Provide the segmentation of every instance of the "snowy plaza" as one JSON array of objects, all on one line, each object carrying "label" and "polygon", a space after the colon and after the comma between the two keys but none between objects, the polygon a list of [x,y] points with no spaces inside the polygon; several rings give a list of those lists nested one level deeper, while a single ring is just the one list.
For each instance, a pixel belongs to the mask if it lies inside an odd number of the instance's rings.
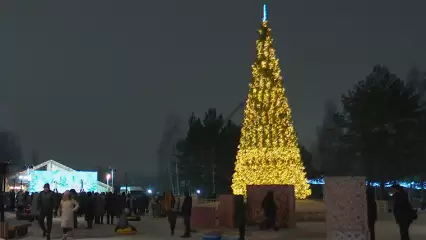
[{"label": "snowy plaza", "polygon": [[[167,219],[163,218],[154,219],[146,217],[139,222],[131,222],[139,230],[137,235],[121,236],[115,233],[113,225],[95,225],[93,229],[85,229],[85,225],[83,217],[79,219],[80,224],[78,229],[74,231],[75,239],[112,239],[110,240],[120,239],[124,240],[129,239],[147,239],[157,240],[165,239],[169,240],[174,239],[180,239],[180,236],[183,232],[184,227],[181,219],[178,219],[178,228],[175,236],[170,236]],[[276,232],[272,231],[260,231],[255,228],[248,228],[247,235],[249,240],[254,240],[258,239],[267,240],[290,239],[311,240],[322,240],[326,239],[325,234],[325,221],[313,221],[311,222],[298,222],[296,229],[282,229]],[[383,215],[376,224],[377,240],[395,240],[399,239],[399,235],[397,227],[391,215]],[[426,214],[422,214],[414,223],[411,228],[411,236],[413,240],[419,240],[426,239]],[[39,240],[43,239],[39,228],[37,222],[33,222],[29,235],[22,239],[35,240]],[[233,239],[237,239],[238,234],[237,229],[217,229],[214,231],[224,231],[224,238]],[[55,218],[52,233],[52,239],[60,239],[62,235],[58,220],[60,219]],[[204,229],[193,233],[191,239],[201,239],[204,234],[213,230]]]},{"label": "snowy plaza", "polygon": [[[322,46],[309,58],[310,47],[317,44],[289,38],[283,41],[287,23],[277,28],[277,42],[273,39],[267,5],[263,4],[250,80],[246,69],[237,67],[248,63],[248,56],[237,52],[238,45],[245,47],[247,43],[230,41],[225,48],[208,39],[231,37],[237,24],[224,34],[202,38],[213,29],[213,22],[197,26],[201,18],[192,20],[190,26],[171,31],[173,36],[186,32],[184,36],[172,37],[178,51],[162,50],[164,45],[170,45],[170,35],[165,36],[165,42],[157,41],[166,30],[166,24],[159,29],[141,29],[149,35],[140,38],[127,34],[137,28],[122,30],[134,21],[118,24],[123,17],[140,14],[111,14],[108,19],[69,28],[86,14],[78,13],[69,21],[55,20],[51,13],[48,21],[35,21],[37,15],[19,13],[19,25],[13,17],[10,29],[25,27],[20,21],[29,15],[32,22],[23,38],[21,30],[11,30],[11,45],[18,45],[9,59],[27,59],[21,53],[28,53],[30,65],[18,64],[5,67],[13,70],[2,78],[31,79],[7,88],[7,111],[13,120],[10,129],[25,136],[23,142],[29,145],[22,148],[17,136],[7,133],[0,140],[0,190],[1,194],[0,236],[9,239],[67,239],[178,239],[182,238],[220,240],[284,240],[291,239],[310,240],[426,239],[426,210],[426,184],[425,145],[426,141],[426,72],[411,71],[407,79],[398,78],[386,65],[393,65],[390,57],[380,51],[377,56],[387,56],[362,81],[356,70],[368,62],[370,52],[385,45],[365,47],[364,57],[355,61],[361,41],[352,44],[345,38],[328,29],[323,32],[332,32],[332,45],[346,46],[338,51],[327,51],[328,59],[318,52],[329,47],[320,41],[320,35],[311,35]],[[180,122],[180,114],[216,101],[222,109],[239,104],[229,115],[222,115],[212,107],[200,118],[193,110],[184,128]],[[354,87],[342,93],[340,105],[334,103],[334,99],[326,99],[322,126],[315,126],[319,119],[318,103],[324,95],[329,98],[355,82]],[[232,55],[246,57],[226,63],[228,52],[185,51],[197,47],[196,41],[215,49],[232,49]],[[133,57],[142,46],[147,46],[140,54],[161,56],[161,65],[150,59],[142,65]],[[155,129],[163,110],[170,112],[161,136]],[[98,36],[101,41],[83,42],[99,33],[101,24],[106,23],[110,37]],[[127,45],[132,49],[129,57],[113,54],[111,50],[120,45]],[[62,216],[53,218],[53,228],[49,229],[32,220],[48,218],[50,228],[53,212]],[[286,55],[283,59],[286,66],[281,69],[276,46]],[[296,25],[286,20],[298,32],[305,34],[307,26]],[[158,80],[158,92],[151,95],[152,79]],[[67,24],[44,29],[37,29],[51,22]],[[348,81],[323,82],[334,75]],[[101,94],[109,75],[111,90]],[[134,77],[146,79],[143,85],[134,85]],[[126,78],[133,80],[124,86],[114,82]],[[233,79],[225,82],[206,85],[214,79]],[[195,53],[209,57],[191,62]],[[228,21],[218,29],[225,29],[238,21]],[[377,29],[368,17],[366,29]],[[116,219],[115,224],[106,224],[106,216]],[[390,55],[409,57],[406,61],[414,62],[409,55],[399,53]],[[221,88],[222,104],[218,99],[216,86]],[[40,163],[38,149],[48,161]],[[182,77],[197,80],[185,85]],[[71,168],[50,158],[63,159]],[[23,44],[24,39],[44,39]],[[420,45],[412,49],[424,60],[423,54],[418,54]],[[21,102],[38,103],[24,108]],[[131,74],[127,67],[137,69],[137,74]],[[235,113],[242,113],[242,119],[235,120]],[[274,14],[275,22],[280,23],[279,16],[283,14]],[[139,41],[134,47],[128,44],[135,39]],[[248,10],[240,10],[238,20]],[[378,40],[395,38],[382,35]],[[49,43],[49,48],[42,49],[42,43]],[[322,17],[306,21],[313,24]],[[144,39],[156,40],[141,45]],[[97,28],[83,30],[92,24]],[[90,54],[104,58],[95,60]],[[176,16],[165,21],[175,22]],[[293,57],[289,48],[298,53]],[[122,26],[110,30],[110,25]],[[342,52],[346,48],[357,52]],[[31,163],[26,159],[31,151]],[[338,28],[348,29],[346,23]],[[388,51],[395,53],[396,45]],[[54,92],[54,85],[62,86]],[[340,73],[343,65],[349,67]],[[315,82],[302,82],[315,78]]]}]

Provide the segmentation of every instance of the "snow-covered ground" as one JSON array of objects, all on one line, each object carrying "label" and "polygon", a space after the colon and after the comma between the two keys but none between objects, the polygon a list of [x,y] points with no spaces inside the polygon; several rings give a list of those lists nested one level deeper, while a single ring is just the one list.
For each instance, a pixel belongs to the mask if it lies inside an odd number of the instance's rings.
[{"label": "snow-covered ground", "polygon": [[[126,236],[119,235],[114,232],[114,226],[105,224],[101,225],[94,225],[94,229],[84,229],[84,219],[79,219],[80,223],[79,228],[74,231],[75,239],[82,239],[129,240],[137,239],[148,240],[174,240],[179,239],[183,232],[183,224],[179,218],[175,236],[170,236],[167,219],[158,219],[144,218],[139,222],[130,222],[138,229],[138,234]],[[277,232],[271,231],[263,232],[256,229],[249,229],[247,234],[249,240],[279,240],[284,239],[288,240],[292,239],[309,240],[325,240],[325,222],[299,222],[296,229],[286,230],[281,230]],[[395,223],[389,215],[385,218],[377,222],[377,235],[376,239],[381,240],[399,240],[399,235],[397,227]],[[422,240],[426,239],[426,214],[422,214],[419,218],[411,227],[411,232],[412,240]],[[32,240],[42,240],[41,233],[36,221],[30,229],[29,236],[23,239]],[[59,223],[59,219],[55,219],[52,235],[52,239],[60,239],[62,235]],[[234,240],[238,233],[236,230],[229,229],[224,232]],[[200,239],[205,231],[194,233],[191,239]]]}]

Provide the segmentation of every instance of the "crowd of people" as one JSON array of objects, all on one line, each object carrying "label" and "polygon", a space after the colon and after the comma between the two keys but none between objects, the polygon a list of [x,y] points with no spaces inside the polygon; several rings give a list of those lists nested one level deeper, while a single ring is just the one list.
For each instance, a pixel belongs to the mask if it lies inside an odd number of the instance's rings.
[{"label": "crowd of people", "polygon": [[135,228],[129,224],[128,217],[134,215],[142,215],[146,214],[153,217],[167,217],[170,225],[171,235],[174,235],[177,217],[180,213],[183,217],[185,228],[184,238],[190,237],[190,219],[192,204],[192,199],[188,193],[185,194],[185,198],[181,204],[179,197],[175,199],[172,193],[167,193],[160,197],[140,196],[136,198],[125,194],[82,192],[78,193],[73,189],[66,191],[62,194],[55,191],[50,191],[50,184],[45,184],[43,190],[39,193],[34,193],[30,195],[28,192],[20,191],[16,194],[14,192],[10,194],[7,203],[9,209],[14,211],[15,207],[17,212],[17,216],[21,214],[31,216],[38,221],[44,237],[49,240],[52,229],[53,218],[59,217],[63,234],[63,240],[72,234],[72,230],[79,227],[77,217],[84,217],[87,229],[92,229],[95,224],[114,224],[114,219],[118,218],[115,230],[119,232],[125,229],[135,232]]},{"label": "crowd of people", "polygon": [[[134,198],[129,195],[122,194],[104,193],[82,192],[77,193],[74,189],[69,190],[69,191],[73,199],[80,203],[81,207],[77,211],[77,216],[89,215],[93,215],[93,222],[87,222],[93,226],[93,223],[104,223],[105,216],[107,224],[114,224],[114,218],[111,216],[118,216],[126,207],[133,213],[137,213],[146,209],[151,204],[149,196],[143,196],[139,198]],[[34,193],[30,195],[28,192],[20,191],[16,194],[11,191],[6,205],[12,212],[16,208],[18,212],[23,212],[27,209],[36,210],[38,208],[39,201],[37,201],[39,193]],[[54,216],[57,215],[60,204],[63,194],[51,191],[54,199]]]},{"label": "crowd of people", "polygon": [[[49,184],[45,184],[43,192],[31,194],[31,209],[37,211],[36,215],[45,239],[50,239],[50,235],[52,228],[52,223],[53,217],[58,216],[61,218],[61,225],[65,239],[72,233],[72,229],[78,228],[78,217],[84,216],[87,229],[92,229],[94,224],[103,224],[106,215],[106,224],[114,224],[114,219],[121,216],[124,212],[127,216],[130,212],[125,209],[136,209],[129,206],[134,201],[130,201],[124,193],[120,195],[111,193],[101,194],[89,192],[84,192],[78,193],[72,189],[61,194],[51,191]],[[144,199],[141,199],[142,203],[141,208],[143,208],[143,203]]]},{"label": "crowd of people", "polygon": [[[106,224],[114,224],[114,218],[120,218],[114,230],[129,229],[136,232],[136,229],[128,223],[128,216],[138,213],[143,214],[147,213],[153,217],[167,217],[169,223],[171,236],[174,235],[178,215],[182,215],[185,228],[185,233],[180,237],[187,238],[191,236],[190,222],[192,205],[192,198],[188,192],[185,193],[185,198],[181,204],[179,197],[177,200],[171,192],[164,194],[161,199],[158,197],[151,198],[147,196],[134,199],[130,196],[123,194],[82,192],[78,194],[72,189],[61,194],[51,191],[49,184],[45,184],[42,192],[29,195],[29,193],[20,191],[14,200],[15,194],[11,194],[10,198],[10,209],[15,209],[14,203],[16,203],[16,208],[18,213],[25,211],[27,205],[31,205],[31,210],[37,211],[37,219],[44,236],[49,240],[52,227],[52,221],[55,216],[60,216],[61,220],[61,226],[63,230],[63,239],[67,238],[74,228],[78,228],[78,217],[84,216],[86,221],[86,228],[90,229],[93,228],[93,223],[98,224],[103,224],[106,215]],[[409,228],[412,223],[417,217],[417,212],[413,208],[407,193],[400,185],[393,185],[393,206],[392,211],[397,224],[400,230],[401,240],[409,240]],[[265,220],[261,226],[262,229],[273,229],[277,230],[276,224],[276,215],[277,207],[274,198],[273,192],[268,192],[262,203],[262,207],[264,211]],[[377,220],[377,208],[374,188],[370,187],[367,190],[367,208],[368,226],[371,240],[375,240],[375,223]],[[239,222],[240,234],[240,239],[244,239],[245,229],[245,213],[236,218]]]}]

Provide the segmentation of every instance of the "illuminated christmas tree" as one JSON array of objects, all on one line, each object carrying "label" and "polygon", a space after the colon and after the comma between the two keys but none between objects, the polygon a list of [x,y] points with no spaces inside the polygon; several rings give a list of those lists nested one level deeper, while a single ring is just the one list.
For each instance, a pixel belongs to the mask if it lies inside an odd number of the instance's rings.
[{"label": "illuminated christmas tree", "polygon": [[311,194],[305,171],[301,157],[296,134],[291,117],[291,111],[285,93],[280,67],[272,43],[271,30],[268,26],[266,4],[263,13],[263,21],[259,30],[260,38],[256,43],[257,58],[252,67],[252,80],[249,86],[249,92],[244,111],[244,117],[239,148],[237,155],[232,184],[233,193],[246,195],[246,185],[252,185],[288,184],[294,185],[296,198],[301,199],[305,198]]}]

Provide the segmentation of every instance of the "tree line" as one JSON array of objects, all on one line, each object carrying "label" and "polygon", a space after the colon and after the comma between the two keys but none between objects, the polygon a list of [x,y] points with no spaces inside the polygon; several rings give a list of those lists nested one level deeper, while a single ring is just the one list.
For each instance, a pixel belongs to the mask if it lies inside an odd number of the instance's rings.
[{"label": "tree line", "polygon": [[[370,181],[380,182],[383,188],[385,182],[405,179],[410,180],[426,181],[426,166],[423,162],[426,155],[426,112],[425,104],[426,98],[426,74],[414,68],[409,73],[405,80],[398,77],[386,67],[378,65],[364,79],[358,82],[341,97],[341,106],[331,101],[327,101],[325,105],[325,114],[322,124],[317,130],[317,142],[308,148],[299,143],[302,158],[309,178],[316,178],[328,175],[364,175]],[[205,193],[228,193],[232,192],[230,188],[239,141],[241,126],[223,117],[215,108],[207,110],[202,118],[193,114],[188,118],[188,131],[175,145],[174,155],[175,159],[174,163],[178,170],[181,187],[196,189],[203,189]]]},{"label": "tree line", "polygon": [[[228,193],[232,193],[231,184],[234,171],[234,165],[237,153],[240,138],[241,126],[235,123],[231,120],[224,119],[222,115],[217,113],[216,109],[210,108],[205,112],[203,119],[193,114],[188,118],[188,130],[185,136],[177,142],[175,154],[178,170],[180,185],[186,189],[202,189],[204,194],[208,195]],[[304,146],[300,145],[302,158],[308,171],[309,177],[315,177],[316,171],[312,165],[312,155]]]},{"label": "tree line", "polygon": [[399,78],[384,66],[377,65],[365,79],[358,82],[346,93],[341,96],[341,111],[333,102],[327,102],[325,106],[325,115],[322,126],[317,130],[317,141],[313,149],[320,163],[319,172],[323,175],[365,175],[369,181],[379,182],[383,191],[385,182],[401,180],[416,180],[424,182],[426,166],[424,162],[426,151],[426,126],[425,91],[426,81],[425,74],[414,68],[409,73],[405,81]]},{"label": "tree line", "polygon": [[17,134],[14,132],[4,130],[0,130],[0,162],[9,162],[12,164],[8,167],[15,169],[23,170],[24,164],[20,140]]}]

